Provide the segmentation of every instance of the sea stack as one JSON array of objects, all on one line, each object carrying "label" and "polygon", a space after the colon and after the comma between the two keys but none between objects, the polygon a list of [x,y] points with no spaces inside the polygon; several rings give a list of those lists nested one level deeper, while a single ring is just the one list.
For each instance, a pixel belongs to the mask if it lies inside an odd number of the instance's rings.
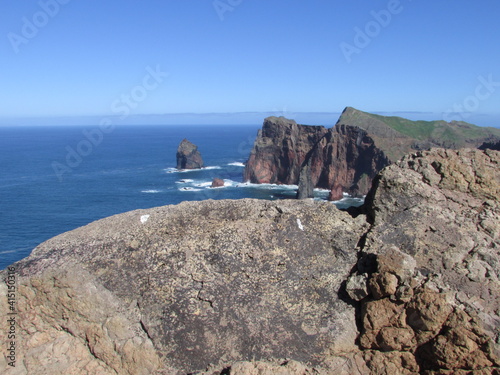
[{"label": "sea stack", "polygon": [[177,160],[177,169],[199,169],[204,166],[202,158],[197,146],[192,143],[187,139],[183,139],[178,147],[176,156]]}]

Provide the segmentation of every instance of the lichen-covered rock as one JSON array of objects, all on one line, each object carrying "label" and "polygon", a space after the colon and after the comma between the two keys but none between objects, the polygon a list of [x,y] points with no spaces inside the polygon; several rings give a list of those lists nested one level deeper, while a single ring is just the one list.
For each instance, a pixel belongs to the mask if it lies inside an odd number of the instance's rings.
[{"label": "lichen-covered rock", "polygon": [[[210,364],[221,363],[221,369],[233,362],[266,358],[289,358],[316,366],[335,353],[355,351],[357,333],[354,308],[339,297],[340,286],[356,262],[358,237],[368,228],[364,218],[354,219],[327,202],[240,200],[195,202],[131,212],[104,219],[47,241],[34,250],[31,256],[16,264],[20,292],[18,296],[20,341],[17,373],[30,373],[73,374],[99,373],[146,374],[161,370],[168,374],[188,373],[204,369]],[[4,366],[0,371],[6,374],[15,373]],[[2,283],[1,294],[6,294]]]},{"label": "lichen-covered rock", "polygon": [[500,153],[495,151],[433,149],[408,156],[383,170],[377,178],[367,200],[370,220],[374,223],[365,240],[362,259],[358,263],[358,272],[370,271],[368,284],[371,294],[362,301],[362,331],[360,342],[363,348],[379,350],[387,363],[384,351],[403,351],[413,356],[422,374],[498,372],[498,339],[500,331],[500,286],[499,275],[500,235]]}]

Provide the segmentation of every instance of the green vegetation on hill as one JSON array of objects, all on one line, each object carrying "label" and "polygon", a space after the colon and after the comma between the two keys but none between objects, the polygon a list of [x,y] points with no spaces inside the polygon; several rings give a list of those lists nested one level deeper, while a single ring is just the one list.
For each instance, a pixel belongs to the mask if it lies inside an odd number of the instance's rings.
[{"label": "green vegetation on hill", "polygon": [[393,160],[399,159],[403,155],[417,148],[442,147],[452,148],[467,147],[478,147],[484,142],[495,140],[500,140],[500,129],[483,127],[460,121],[447,122],[442,120],[432,121],[415,121],[395,116],[385,116],[364,112],[348,106],[343,112],[337,124],[357,126],[365,130],[372,135],[379,147]]},{"label": "green vegetation on hill", "polygon": [[434,121],[414,121],[399,117],[393,116],[384,116],[373,114],[366,114],[376,118],[383,122],[388,126],[397,131],[412,138],[420,140],[439,139],[445,141],[455,142],[466,139],[476,139],[486,137],[491,134],[500,136],[500,129],[480,127],[466,122],[458,122],[454,121],[450,123],[442,120]]}]

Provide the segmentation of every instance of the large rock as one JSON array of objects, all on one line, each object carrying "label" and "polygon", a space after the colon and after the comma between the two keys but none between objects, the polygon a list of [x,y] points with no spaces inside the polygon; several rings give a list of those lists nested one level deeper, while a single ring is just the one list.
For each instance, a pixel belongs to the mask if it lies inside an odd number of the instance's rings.
[{"label": "large rock", "polygon": [[342,198],[342,193],[346,192],[352,195],[365,195],[371,187],[372,181],[380,170],[391,163],[384,152],[377,147],[374,141],[367,132],[358,127],[346,125],[337,125],[325,134],[320,141],[315,144],[308,156],[307,167],[302,168],[300,178],[309,174],[312,186],[332,190],[331,200],[337,200]]},{"label": "large rock", "polygon": [[[37,247],[29,258],[15,264],[18,281],[18,365],[15,372],[0,364],[2,374],[79,374],[90,373],[149,374],[161,369],[167,374],[188,373],[219,363],[223,367],[237,361],[265,358],[291,358],[317,366],[334,353],[354,351],[357,334],[354,307],[339,298],[339,288],[357,260],[356,244],[368,225],[363,218],[355,220],[329,203],[286,201],[241,200],[193,202],[147,210],[134,211],[105,219],[56,237]],[[1,320],[6,321],[5,307],[2,303]],[[6,296],[5,285],[1,285],[0,294]]]},{"label": "large rock", "polygon": [[198,151],[198,147],[186,139],[183,139],[179,145],[177,151],[176,157],[177,163],[177,169],[198,169],[202,168],[204,164],[200,152]]},{"label": "large rock", "polygon": [[332,130],[321,126],[297,125],[295,121],[282,118],[270,117],[265,119],[263,127],[259,132],[244,172],[244,180],[257,183],[298,184],[297,198],[312,198],[314,187],[331,190],[331,200],[339,200],[344,192],[356,196],[363,196],[370,190],[374,176],[383,168],[411,152],[438,147],[454,148],[467,147],[497,148],[500,141],[500,129],[484,128],[463,122],[429,121],[412,121],[399,117],[378,115],[360,111],[351,107],[346,107]]},{"label": "large rock", "polygon": [[224,187],[225,185],[225,181],[219,178],[215,178],[212,180],[211,187],[211,188]]},{"label": "large rock", "polygon": [[270,183],[299,185],[297,198],[308,198],[313,197],[313,188],[333,189],[337,193],[332,195],[332,200],[341,199],[343,191],[356,195],[365,195],[370,188],[372,180],[375,176],[389,161],[383,152],[375,146],[374,142],[367,132],[355,126],[340,125],[328,130],[321,126],[297,125],[295,121],[282,118],[272,117],[265,119],[263,127],[258,134],[244,171],[244,180],[256,183]]},{"label": "large rock", "polygon": [[297,184],[298,182],[300,171],[307,155],[328,130],[321,126],[314,126],[298,125],[295,121],[287,119],[283,117],[269,117],[264,120],[263,128],[259,131],[244,171],[244,180],[256,183]]},{"label": "large rock", "polygon": [[363,348],[384,352],[395,351],[407,353],[425,374],[498,373],[500,348],[498,344],[500,335],[500,284],[499,280],[500,230],[500,153],[495,151],[433,149],[407,156],[382,171],[367,198],[368,211],[373,225],[365,240],[362,257],[358,266],[359,277],[365,273],[370,275],[367,283],[372,295],[362,301],[362,334],[359,342]]}]

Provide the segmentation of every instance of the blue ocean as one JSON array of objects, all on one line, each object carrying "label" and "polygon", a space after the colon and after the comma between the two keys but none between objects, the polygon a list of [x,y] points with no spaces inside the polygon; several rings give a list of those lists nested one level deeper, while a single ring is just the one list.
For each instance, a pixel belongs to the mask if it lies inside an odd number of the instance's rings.
[{"label": "blue ocean", "polygon": [[[132,210],[179,203],[188,200],[257,198],[262,199],[285,199],[295,197],[296,186],[258,185],[243,182],[242,173],[260,125],[244,126],[195,126],[127,126],[123,125],[104,132],[97,126],[78,127],[74,126],[0,127],[0,194],[1,198],[0,221],[0,270],[27,256],[40,243],[54,236],[108,216]],[[177,147],[184,137],[198,146],[207,168],[191,171],[179,171],[175,169]],[[360,200],[347,198],[334,203],[341,207],[360,204]],[[213,178],[225,179],[225,188],[210,188]],[[317,190],[315,199],[326,199],[328,192]]]}]

